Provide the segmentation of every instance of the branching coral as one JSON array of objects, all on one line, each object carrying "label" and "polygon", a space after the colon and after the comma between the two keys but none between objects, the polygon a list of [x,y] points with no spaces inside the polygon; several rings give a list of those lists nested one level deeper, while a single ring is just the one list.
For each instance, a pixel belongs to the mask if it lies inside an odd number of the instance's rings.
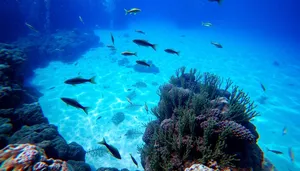
[{"label": "branching coral", "polygon": [[[185,73],[185,68],[183,67],[176,71],[176,75],[171,77],[170,84],[163,85],[159,89],[160,100],[157,107],[152,109],[152,113],[159,119],[149,123],[144,134],[143,139],[146,144],[139,150],[142,154],[144,162],[145,170],[180,170],[188,162],[197,161],[205,164],[211,160],[218,162],[219,166],[223,168],[230,166],[240,167],[243,164],[240,162],[243,151],[242,149],[251,144],[255,144],[257,139],[256,133],[249,120],[259,114],[254,110],[255,106],[246,93],[245,93],[236,86],[232,86],[233,82],[229,79],[226,80],[224,89],[222,89],[223,82],[219,76],[210,73],[198,74],[195,69],[191,69],[189,73]],[[245,161],[242,167],[251,167],[252,163],[245,166]],[[232,88],[232,93],[227,91]]]}]

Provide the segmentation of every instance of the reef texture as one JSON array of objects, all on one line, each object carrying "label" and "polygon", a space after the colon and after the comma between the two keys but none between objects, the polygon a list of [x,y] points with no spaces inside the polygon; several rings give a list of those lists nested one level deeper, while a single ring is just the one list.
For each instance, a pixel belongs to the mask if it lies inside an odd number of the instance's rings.
[{"label": "reef texture", "polygon": [[72,171],[73,169],[69,166],[68,166],[66,162],[61,160],[47,159],[47,157],[44,151],[44,150],[37,146],[29,144],[10,144],[0,151],[0,167],[6,170],[25,170],[42,171],[46,170],[57,171]]},{"label": "reef texture", "polygon": [[214,170],[205,166],[201,164],[194,164],[190,167],[185,169],[184,171],[214,171]]},{"label": "reef texture", "polygon": [[99,37],[95,35],[92,30],[84,30],[75,29],[71,30],[58,30],[54,33],[50,34],[42,34],[44,35],[36,34],[31,34],[26,37],[19,39],[13,43],[15,45],[22,49],[27,56],[25,68],[23,68],[23,73],[26,75],[30,75],[33,69],[43,66],[47,65],[51,61],[55,61],[72,62],[76,60],[85,52],[89,49],[93,47],[99,46]]},{"label": "reef texture", "polygon": [[[66,161],[74,160],[74,163],[78,162],[76,166],[81,165],[82,167],[86,167],[85,163],[80,162],[85,160],[85,151],[81,146],[74,142],[67,144],[63,137],[61,137],[57,130],[56,126],[49,124],[48,119],[43,115],[41,107],[37,101],[40,94],[36,92],[33,88],[27,88],[23,86],[23,76],[19,74],[22,73],[22,66],[27,59],[24,51],[15,46],[6,44],[0,44],[0,150],[9,144],[23,144],[27,143],[34,144],[42,148],[49,157]],[[88,167],[87,171],[90,170],[89,165]]]},{"label": "reef texture", "polygon": [[228,78],[223,85],[223,80],[216,75],[209,73],[198,74],[195,69],[192,69],[186,74],[184,66],[176,71],[176,75],[171,77],[170,83],[160,86],[158,93],[160,97],[159,105],[152,109],[152,113],[158,118],[148,124],[143,137],[145,144],[140,150],[142,160],[142,164],[146,171],[167,170],[183,170],[191,165],[200,163],[207,166],[211,160],[217,162],[220,170],[230,167],[231,169],[238,168],[238,169],[251,168],[255,171],[262,171],[263,153],[256,143],[259,136],[254,125],[249,121],[259,114],[254,110],[255,106],[246,93],[245,93],[236,86],[232,85],[232,81]]}]

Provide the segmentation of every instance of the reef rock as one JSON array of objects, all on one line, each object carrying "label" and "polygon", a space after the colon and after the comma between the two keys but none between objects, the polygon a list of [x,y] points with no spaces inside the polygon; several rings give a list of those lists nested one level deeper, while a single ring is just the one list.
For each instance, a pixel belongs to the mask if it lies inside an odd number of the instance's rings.
[{"label": "reef rock", "polygon": [[61,160],[48,159],[43,149],[40,148],[34,145],[28,144],[10,144],[0,151],[0,167],[5,169],[6,170],[42,170],[63,171],[74,170],[68,166],[66,162]]},{"label": "reef rock", "polygon": [[191,167],[187,168],[186,167],[184,171],[214,171],[214,170],[201,164],[193,164]]}]

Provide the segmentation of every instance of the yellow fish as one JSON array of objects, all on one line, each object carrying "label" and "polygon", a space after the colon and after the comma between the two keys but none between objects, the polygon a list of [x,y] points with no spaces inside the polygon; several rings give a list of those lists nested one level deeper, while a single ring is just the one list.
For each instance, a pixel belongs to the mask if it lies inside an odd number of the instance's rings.
[{"label": "yellow fish", "polygon": [[202,22],[202,26],[209,27],[213,26],[212,25],[212,23],[208,22]]},{"label": "yellow fish", "polygon": [[125,13],[126,16],[129,12],[129,14],[133,14],[136,15],[136,13],[141,12],[141,9],[135,8],[133,8],[129,10],[126,10],[124,7]]},{"label": "yellow fish", "polygon": [[38,31],[31,25],[26,22],[25,21],[25,25],[30,29],[36,32],[37,33],[39,33],[39,31]]},{"label": "yellow fish", "polygon": [[289,156],[292,162],[294,162],[294,153],[291,147],[289,149],[288,148]]},{"label": "yellow fish", "polygon": [[79,20],[84,24],[84,22],[81,16],[79,16]]}]

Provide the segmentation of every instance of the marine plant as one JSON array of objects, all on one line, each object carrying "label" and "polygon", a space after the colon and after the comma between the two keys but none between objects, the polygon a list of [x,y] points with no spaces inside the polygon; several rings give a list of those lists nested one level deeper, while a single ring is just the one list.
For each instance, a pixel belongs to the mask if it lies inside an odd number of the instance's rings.
[{"label": "marine plant", "polygon": [[[233,86],[233,82],[228,78],[223,85],[223,81],[219,76],[209,73],[199,74],[196,69],[192,69],[186,74],[184,66],[176,71],[175,76],[172,76],[168,84],[161,85],[158,91],[160,98],[158,106],[152,108],[152,112],[158,119],[149,123],[143,136],[144,146],[139,149],[141,153],[143,164],[145,170],[183,170],[188,163],[200,163],[205,164],[212,160],[217,162],[221,168],[231,167],[240,168],[261,168],[260,162],[262,153],[256,143],[258,136],[254,126],[249,121],[257,115],[254,103],[250,100],[249,96],[236,86]],[[253,156],[249,155],[249,150],[256,150],[253,154]],[[250,162],[244,162],[250,157],[255,158],[248,161]]]}]

